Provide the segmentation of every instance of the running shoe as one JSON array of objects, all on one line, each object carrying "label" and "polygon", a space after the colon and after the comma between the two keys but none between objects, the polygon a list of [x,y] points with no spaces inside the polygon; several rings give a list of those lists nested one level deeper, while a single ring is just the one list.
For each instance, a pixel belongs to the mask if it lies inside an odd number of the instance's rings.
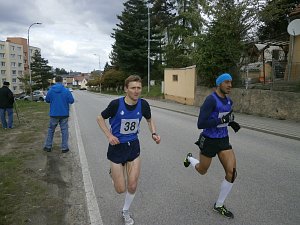
[{"label": "running shoe", "polygon": [[123,210],[122,212],[122,216],[124,220],[124,225],[133,225],[134,223],[134,221],[131,216],[132,216],[130,212],[127,210]]},{"label": "running shoe", "polygon": [[188,159],[188,157],[192,157],[192,153],[188,153],[185,159],[184,160],[184,165],[185,167],[189,167],[190,163]]},{"label": "running shoe", "polygon": [[216,204],[215,204],[213,209],[215,209],[213,210],[228,218],[232,218],[233,220],[234,216],[233,213],[226,209],[226,207],[224,205],[220,207],[216,207]]}]

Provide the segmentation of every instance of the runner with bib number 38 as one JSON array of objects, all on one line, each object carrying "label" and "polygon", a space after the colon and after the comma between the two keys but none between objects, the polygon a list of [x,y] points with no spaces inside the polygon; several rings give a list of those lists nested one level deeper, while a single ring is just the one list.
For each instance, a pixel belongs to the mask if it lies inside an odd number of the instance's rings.
[{"label": "runner with bib number 38", "polygon": [[[132,75],[125,80],[125,86],[124,88],[126,96],[111,101],[108,106],[97,118],[98,124],[105,134],[109,142],[107,157],[111,162],[111,169],[110,171],[116,192],[120,194],[126,192],[125,201],[122,212],[125,225],[131,225],[135,223],[130,212],[129,208],[135,196],[141,166],[140,155],[140,146],[138,138],[138,134],[140,122],[143,116],[147,121],[149,129],[152,135],[152,139],[158,144],[160,143],[160,136],[156,133],[156,129],[153,121],[151,117],[151,110],[147,101],[140,98],[142,87],[141,77]],[[110,131],[105,122],[105,119],[109,119],[110,127]]]}]

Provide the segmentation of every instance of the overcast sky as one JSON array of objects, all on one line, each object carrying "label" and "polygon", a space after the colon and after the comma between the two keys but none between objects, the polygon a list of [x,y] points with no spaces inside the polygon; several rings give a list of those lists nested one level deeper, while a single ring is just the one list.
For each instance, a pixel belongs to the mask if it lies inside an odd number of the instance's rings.
[{"label": "overcast sky", "polygon": [[125,0],[21,0],[0,0],[0,40],[5,41],[7,37],[22,37],[27,39],[28,28],[33,23],[41,21],[42,25],[35,25],[30,28],[30,45],[40,48],[42,53],[42,57],[49,61],[49,65],[55,68],[63,68],[69,70],[84,72],[89,72],[95,69],[99,69],[99,55],[100,57],[100,64],[102,69],[107,61],[109,61],[109,55],[111,51],[111,45],[115,42],[110,36],[119,21],[116,16],[121,14]]}]

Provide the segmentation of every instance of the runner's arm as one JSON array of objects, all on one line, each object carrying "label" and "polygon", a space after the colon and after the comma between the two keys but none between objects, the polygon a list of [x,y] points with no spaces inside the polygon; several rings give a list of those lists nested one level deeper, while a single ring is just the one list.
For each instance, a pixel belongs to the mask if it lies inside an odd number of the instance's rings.
[{"label": "runner's arm", "polygon": [[120,143],[117,137],[114,136],[110,131],[106,124],[105,119],[101,116],[103,115],[98,115],[97,118],[97,122],[99,126],[102,130],[106,136],[108,140],[111,145],[115,145]]},{"label": "runner's arm", "polygon": [[111,101],[107,108],[103,111],[102,111],[101,115],[98,115],[97,118],[97,122],[99,126],[102,130],[106,136],[108,140],[111,145],[115,145],[120,143],[117,137],[114,136],[110,131],[105,121],[105,119],[107,119],[113,117],[114,117],[117,112],[119,104],[118,100],[114,100],[112,101]]},{"label": "runner's arm", "polygon": [[213,118],[210,118],[210,116],[216,106],[216,101],[213,96],[211,96],[211,95],[207,97],[204,102],[200,109],[200,112],[198,118],[198,124],[197,122],[198,129],[201,129],[215,127],[221,123],[220,120],[217,120]]},{"label": "runner's arm", "polygon": [[145,118],[147,120],[148,126],[149,129],[152,135],[152,139],[158,144],[160,143],[160,137],[156,132],[156,127],[154,122],[152,118],[151,117],[151,111],[149,103],[146,100],[142,99],[142,114]]}]

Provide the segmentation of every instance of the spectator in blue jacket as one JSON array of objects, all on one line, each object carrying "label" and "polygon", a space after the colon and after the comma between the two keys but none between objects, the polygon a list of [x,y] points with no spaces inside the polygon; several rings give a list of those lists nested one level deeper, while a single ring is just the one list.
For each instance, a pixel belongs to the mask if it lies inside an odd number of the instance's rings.
[{"label": "spectator in blue jacket", "polygon": [[51,87],[46,96],[46,102],[50,104],[50,111],[49,113],[50,119],[47,138],[45,142],[44,151],[51,152],[52,148],[53,138],[55,130],[58,124],[60,125],[62,139],[61,148],[63,154],[69,151],[68,142],[69,133],[68,132],[69,105],[74,103],[74,99],[71,93],[62,83],[63,79],[59,75],[55,79],[55,84]]}]

